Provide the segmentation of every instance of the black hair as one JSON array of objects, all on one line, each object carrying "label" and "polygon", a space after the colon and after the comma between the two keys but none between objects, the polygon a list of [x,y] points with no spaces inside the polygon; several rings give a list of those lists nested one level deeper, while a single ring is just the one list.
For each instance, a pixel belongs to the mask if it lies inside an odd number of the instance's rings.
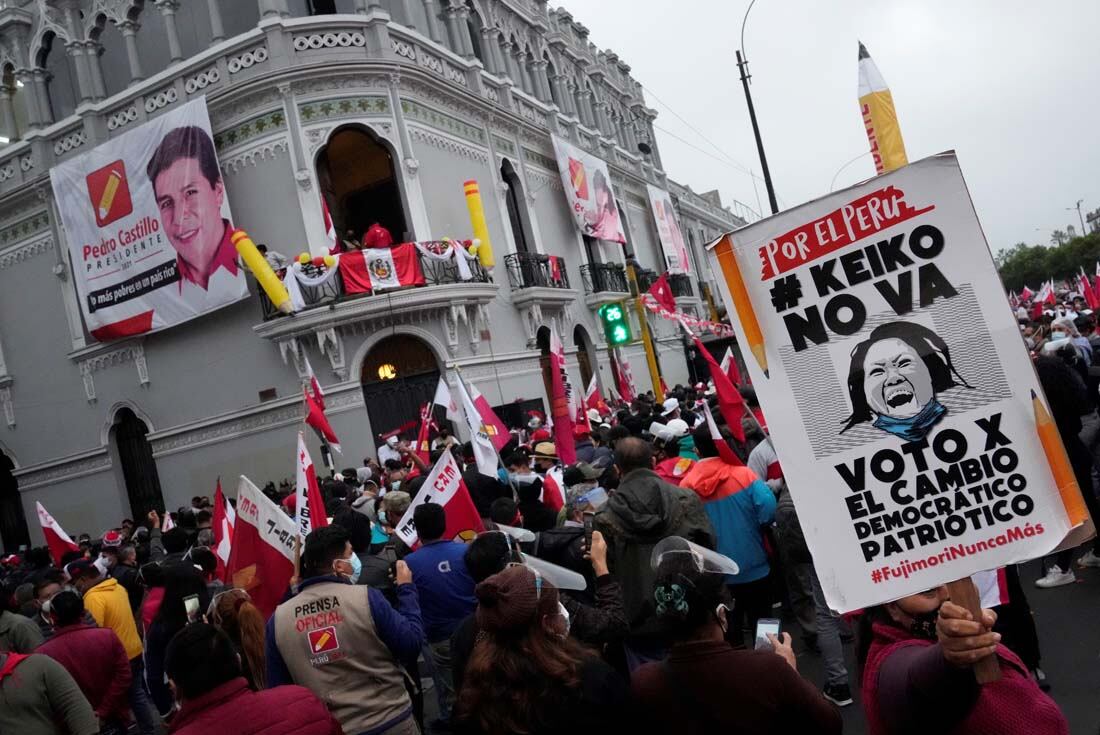
[{"label": "black hair", "polygon": [[897,321],[885,323],[873,329],[865,340],[861,342],[852,350],[847,385],[853,413],[844,421],[843,433],[856,424],[872,420],[872,412],[864,392],[864,361],[869,350],[875,343],[887,339],[897,339],[905,343],[916,352],[930,373],[933,391],[938,393],[959,385],[971,387],[959,374],[952,363],[948,346],[938,334],[918,323]]},{"label": "black hair", "polygon": [[333,517],[332,523],[342,527],[347,531],[354,553],[366,553],[369,549],[371,541],[371,528],[370,521],[367,516],[348,506],[344,505],[337,510]]},{"label": "black hair", "polygon": [[517,507],[516,502],[512,498],[502,497],[494,500],[490,506],[490,519],[495,523],[510,525],[514,523],[516,514]]},{"label": "black hair", "polygon": [[718,456],[718,449],[715,440],[711,437],[710,430],[706,422],[704,422],[692,432],[692,436],[697,452],[701,458],[715,457]]},{"label": "black hair", "polygon": [[469,462],[475,460],[475,454],[473,450],[472,442],[468,441],[462,444],[461,451],[463,460]]},{"label": "black hair", "polygon": [[326,498],[347,498],[350,493],[350,488],[345,482],[332,479],[323,482],[322,490]]},{"label": "black hair", "polygon": [[630,471],[638,469],[652,469],[653,449],[651,444],[639,438],[633,437],[627,437],[617,442],[615,448],[615,463],[619,468],[622,475],[626,475]]},{"label": "black hair", "polygon": [[221,174],[219,170],[213,141],[204,129],[194,126],[184,126],[170,130],[161,141],[148,162],[146,172],[154,188],[154,197],[156,197],[156,179],[162,172],[181,159],[193,159],[198,161],[200,172],[212,188],[221,180]]},{"label": "black hair", "polygon": [[180,630],[170,641],[166,649],[165,668],[168,678],[173,682],[178,693],[185,700],[194,699],[242,675],[239,658],[231,640],[225,633],[206,623],[194,623]]},{"label": "black hair", "polygon": [[214,574],[217,569],[217,558],[213,552],[207,548],[194,548],[191,553],[191,560],[196,564],[202,567],[203,572],[208,575]]},{"label": "black hair", "polygon": [[170,554],[185,552],[189,545],[189,541],[187,533],[182,527],[175,527],[166,532],[162,532],[161,538],[166,552]]},{"label": "black hair", "polygon": [[343,559],[346,547],[350,541],[350,537],[346,529],[338,525],[331,525],[311,531],[306,537],[301,557],[302,578],[321,576],[332,574],[332,562],[337,559]]},{"label": "black hair", "polygon": [[33,584],[33,594],[36,600],[41,590],[52,584],[64,585],[64,575],[60,570],[50,568],[43,571],[35,577]]},{"label": "black hair", "polygon": [[205,611],[209,605],[209,593],[202,575],[188,562],[164,566],[164,596],[154,619],[154,624],[159,624],[163,632],[172,635],[187,624],[187,613],[184,599],[192,595],[198,596],[200,611]]},{"label": "black hair", "polygon": [[503,571],[509,561],[511,546],[507,538],[503,532],[490,532],[481,534],[470,543],[465,553],[465,561],[467,570],[475,583],[479,583],[493,575]]},{"label": "black hair", "polygon": [[420,542],[428,542],[442,538],[446,530],[446,513],[443,506],[436,503],[429,503],[425,502],[417,506],[414,511],[413,519]]},{"label": "black hair", "polygon": [[519,451],[515,451],[505,457],[504,460],[505,467],[522,466],[527,466],[529,462],[529,457],[525,454]]},{"label": "black hair", "polygon": [[698,571],[696,556],[691,553],[667,553],[663,557],[657,570],[654,586],[654,600],[657,618],[674,640],[684,640],[690,637],[712,618],[718,605],[728,602],[728,595],[723,574]]},{"label": "black hair", "polygon": [[196,525],[200,523],[208,522],[212,522],[212,515],[210,511],[203,509],[194,514],[195,516]]},{"label": "black hair", "polygon": [[63,590],[54,596],[50,601],[50,612],[56,619],[56,626],[61,627],[71,625],[80,621],[85,611],[83,600],[80,594],[72,590]]},{"label": "black hair", "polygon": [[262,253],[266,253],[268,249],[267,245],[263,243],[260,243],[256,245],[257,250]]},{"label": "black hair", "polygon": [[398,460],[390,458],[386,460],[384,464],[384,468],[391,471],[397,471],[401,470],[405,468],[404,464]]}]

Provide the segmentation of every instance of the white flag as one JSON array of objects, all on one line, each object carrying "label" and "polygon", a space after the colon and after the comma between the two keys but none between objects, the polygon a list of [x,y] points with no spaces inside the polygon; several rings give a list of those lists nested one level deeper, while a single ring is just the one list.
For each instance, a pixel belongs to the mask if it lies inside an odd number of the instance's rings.
[{"label": "white flag", "polygon": [[444,406],[446,409],[446,418],[453,421],[459,419],[458,407],[454,400],[445,378],[441,375],[433,401],[436,406]]},{"label": "white flag", "polygon": [[466,425],[471,436],[471,441],[479,473],[491,477],[496,477],[498,461],[496,451],[489,434],[486,430],[480,415],[460,376],[458,377],[457,388],[460,402]]}]

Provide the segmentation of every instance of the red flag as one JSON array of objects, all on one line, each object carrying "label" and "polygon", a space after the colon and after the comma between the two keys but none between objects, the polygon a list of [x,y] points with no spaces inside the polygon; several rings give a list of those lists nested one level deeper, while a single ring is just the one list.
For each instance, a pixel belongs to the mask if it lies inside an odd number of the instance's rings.
[{"label": "red flag", "polygon": [[589,409],[595,409],[603,416],[609,415],[610,411],[605,401],[600,392],[596,374],[594,372],[586,390],[585,403],[585,407]]},{"label": "red flag", "polygon": [[446,526],[443,538],[468,542],[485,530],[476,508],[462,479],[462,473],[451,452],[444,452],[427,476],[420,490],[397,525],[396,534],[411,548],[419,547],[419,541],[413,520],[415,508],[424,503],[430,502],[443,506],[446,516]]},{"label": "red flag", "polygon": [[304,441],[303,435],[299,431],[296,456],[296,524],[303,543],[310,532],[329,525],[311,457]]},{"label": "red flag", "polygon": [[722,370],[729,378],[732,384],[739,387],[743,382],[739,367],[732,350],[732,347],[727,347],[727,349],[720,366]]},{"label": "red flag", "polygon": [[542,479],[543,486],[541,500],[545,506],[556,513],[563,507],[565,498],[562,470],[560,466],[555,466],[548,471]]},{"label": "red flag", "polygon": [[252,601],[267,619],[285,595],[293,572],[297,530],[293,518],[289,517],[246,478],[242,476],[238,485],[237,500],[237,522],[234,529],[234,540],[228,564],[227,576],[233,584],[246,590]]},{"label": "red flag", "polygon": [[329,254],[334,255],[340,252],[340,244],[337,238],[334,226],[326,200],[323,194],[321,194],[321,202],[323,221],[325,228],[326,239],[328,242],[328,250]]},{"label": "red flag", "polygon": [[669,392],[669,390],[663,376],[659,376],[659,382],[662,393],[666,396]]},{"label": "red flag", "polygon": [[571,389],[566,371],[564,348],[556,331],[552,329],[550,343],[550,360],[552,393],[551,400],[551,416],[553,420],[553,433],[555,446],[558,456],[565,465],[576,463],[571,406]]},{"label": "red flag", "polygon": [[420,426],[418,432],[415,449],[418,456],[427,464],[430,454],[430,449],[429,438],[432,425],[432,403],[426,403],[422,405],[420,412]]},{"label": "red flag", "polygon": [[722,436],[711,412],[708,404],[704,402],[703,406],[709,432],[711,437],[714,441],[721,460],[728,464],[740,466],[744,464]]},{"label": "red flag", "polygon": [[1094,278],[1094,292],[1100,297],[1100,262],[1097,262],[1096,267],[1096,272]]},{"label": "red flag", "polygon": [[[1035,294],[1025,285],[1020,293],[1020,299],[1025,302],[1031,300]],[[1097,276],[1100,277],[1100,261],[1097,264]]]},{"label": "red flag", "polygon": [[742,397],[710,353],[696,335],[692,334],[694,342],[703,355],[709,366],[717,394],[720,409],[733,435],[741,442],[745,442],[745,436],[741,421],[745,408]]},{"label": "red flag", "polygon": [[224,496],[219,476],[217,481],[212,522],[215,540],[214,549],[217,560],[217,577],[228,583],[227,574],[227,565],[230,558],[236,517],[235,510]]},{"label": "red flag", "polygon": [[1079,285],[1083,296],[1090,309],[1096,310],[1100,305],[1100,299],[1093,289],[1089,279],[1081,267],[1078,279]]},{"label": "red flag", "polygon": [[509,432],[501,419],[497,416],[488,402],[472,382],[467,384],[470,397],[485,430],[497,451],[501,450],[510,438]]},{"label": "red flag", "polygon": [[668,311],[673,312],[677,312],[677,306],[668,279],[668,273],[663,273],[652,285],[647,292],[656,302],[660,307]]},{"label": "red flag", "polygon": [[321,434],[324,438],[337,452],[341,451],[340,444],[325,414],[323,409],[309,393],[309,392],[303,389],[304,396],[306,407],[306,412],[305,423],[313,428]]},{"label": "red flag", "polygon": [[619,349],[615,348],[612,353],[612,358],[619,394],[621,399],[629,403],[633,401],[636,396],[633,379],[630,370],[629,363],[623,358]]},{"label": "red flag", "polygon": [[322,410],[325,410],[324,393],[320,384],[316,376],[308,359],[303,350],[303,358],[310,383],[310,390],[315,401]]},{"label": "red flag", "polygon": [[40,502],[36,502],[36,506],[40,524],[53,562],[57,567],[61,567],[61,559],[67,553],[74,551],[79,551],[79,547],[46,510]]}]

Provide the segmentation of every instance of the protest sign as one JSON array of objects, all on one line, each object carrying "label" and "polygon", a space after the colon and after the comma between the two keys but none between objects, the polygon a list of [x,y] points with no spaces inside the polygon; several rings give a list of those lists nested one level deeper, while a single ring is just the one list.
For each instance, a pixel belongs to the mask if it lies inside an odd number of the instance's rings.
[{"label": "protest sign", "polygon": [[665,258],[668,272],[675,273],[690,273],[690,262],[682,232],[676,219],[676,214],[667,191],[647,183],[647,190],[652,214],[656,223],[658,236]]},{"label": "protest sign", "polygon": [[601,159],[556,136],[551,136],[566,196],[578,227],[582,234],[598,239],[622,243],[626,242],[622,221],[614,196],[606,163]]},{"label": "protest sign", "polygon": [[954,154],[946,152],[730,233],[711,246],[709,256],[731,310],[738,339],[756,357],[748,365],[830,607],[844,612],[893,599],[1052,551],[1074,527],[1088,528],[1087,513],[1001,285]]},{"label": "protest sign", "polygon": [[168,328],[249,296],[244,273],[237,263],[237,251],[230,239],[233,230],[204,97],[179,107],[50,169],[52,188],[65,229],[74,279],[86,325],[96,340],[105,341]]},{"label": "protest sign", "polygon": [[416,507],[426,503],[435,503],[444,507],[446,516],[446,524],[443,539],[468,542],[485,530],[476,508],[462,479],[462,471],[450,451],[445,451],[427,476],[421,488],[396,527],[396,535],[411,548],[416,548],[420,543],[413,518]]}]

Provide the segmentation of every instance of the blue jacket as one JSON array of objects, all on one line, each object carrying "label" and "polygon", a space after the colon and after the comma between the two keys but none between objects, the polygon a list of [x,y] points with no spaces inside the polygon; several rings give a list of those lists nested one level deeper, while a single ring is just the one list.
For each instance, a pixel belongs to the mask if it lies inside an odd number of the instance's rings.
[{"label": "blue jacket", "polygon": [[679,487],[694,490],[700,497],[717,537],[717,551],[736,562],[740,570],[737,575],[727,575],[727,581],[732,584],[752,582],[767,576],[770,569],[763,543],[761,528],[774,520],[776,500],[770,488],[747,467],[728,464],[718,458],[706,458],[697,463],[681,480]]},{"label": "blue jacket", "polygon": [[467,570],[464,557],[468,547],[464,543],[443,539],[426,543],[404,558],[413,574],[413,582],[417,589],[423,617],[425,634],[429,642],[436,642],[450,638],[456,628],[478,606],[474,591],[475,584]]}]

